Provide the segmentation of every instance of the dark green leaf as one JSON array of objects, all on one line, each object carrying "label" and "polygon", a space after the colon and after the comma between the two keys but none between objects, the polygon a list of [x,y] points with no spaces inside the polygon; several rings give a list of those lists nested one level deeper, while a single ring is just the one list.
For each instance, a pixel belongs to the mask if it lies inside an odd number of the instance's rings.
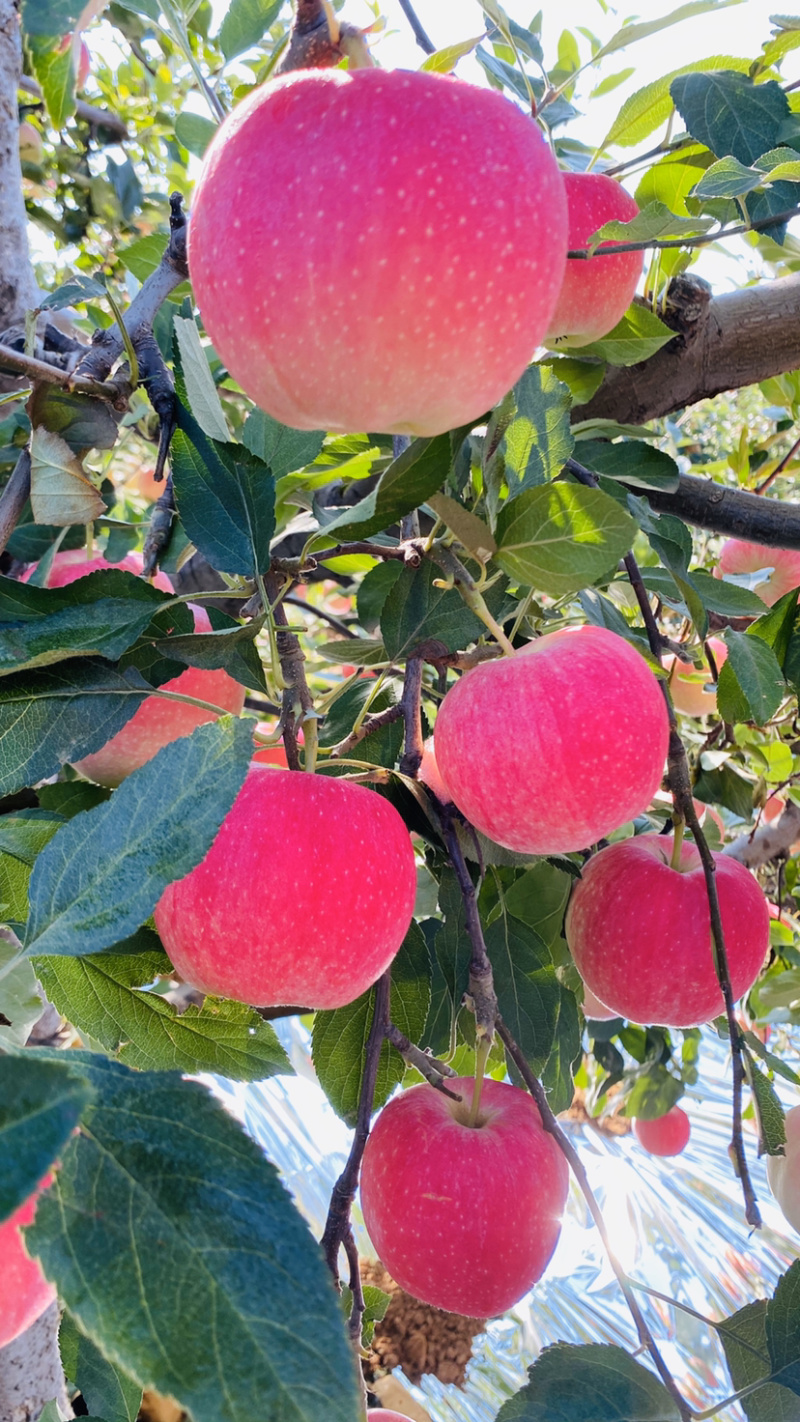
[{"label": "dark green leaf", "polygon": [[282,6],[283,0],[233,0],[223,20],[219,35],[219,43],[226,60],[230,60],[245,51],[257,45],[278,15]]},{"label": "dark green leaf", "polygon": [[0,1055],[0,1222],[8,1218],[35,1190],[65,1145],[94,1096],[93,1089],[77,1070],[73,1071],[67,1062],[41,1061],[34,1058]]},{"label": "dark green leaf", "polygon": [[28,671],[79,656],[99,656],[115,662],[144,631],[152,619],[152,606],[140,599],[103,599],[90,604],[67,607],[48,616],[34,618],[12,625],[4,622],[0,639],[0,677]]},{"label": "dark green leaf", "polygon": [[108,1362],[89,1338],[82,1334],[69,1314],[65,1312],[59,1330],[59,1347],[66,1376],[73,1385],[79,1389],[85,1403],[92,1413],[108,1422],[136,1422],[142,1399],[142,1388],[117,1367]]},{"label": "dark green leaf", "polygon": [[258,1081],[276,1074],[292,1074],[292,1068],[271,1026],[252,1009],[241,1003],[206,997],[201,1008],[191,1004],[181,1012],[159,994],[141,990],[170,968],[162,949],[137,954],[104,953],[80,958],[54,957],[36,958],[36,969],[49,1000],[77,1028],[125,1064],[141,1070],[178,1070],[188,1072],[212,1071],[233,1080]]},{"label": "dark green leaf", "polygon": [[[312,1056],[320,1083],[335,1111],[350,1127],[355,1124],[362,1082],[365,1050],[374,1013],[375,988],[348,1005],[334,1011],[319,1012],[315,1015],[312,1043]],[[414,1044],[422,1038],[431,1000],[431,967],[427,944],[418,925],[413,921],[392,966],[390,1019]],[[374,1103],[376,1109],[383,1105],[407,1072],[405,1060],[385,1041],[381,1049]]]},{"label": "dark green leaf", "polygon": [[764,181],[765,173],[743,164],[736,158],[730,155],[712,164],[706,171],[693,190],[693,196],[701,199],[708,198],[732,198],[745,195]]},{"label": "dark green leaf", "polygon": [[375,489],[354,508],[345,510],[326,526],[324,532],[326,537],[335,533],[337,539],[350,537],[363,539],[389,528],[405,514],[417,508],[446,481],[451,465],[450,435],[444,434],[431,439],[417,439],[388,466]]},{"label": "dark green leaf", "polygon": [[[53,1188],[42,1200],[28,1241],[82,1331],[133,1378],[179,1400],[197,1422],[295,1422],[354,1422],[359,1404],[352,1355],[321,1252],[260,1149],[201,1086],[172,1074],[139,1073],[82,1053],[76,1058],[98,1092],[98,1103],[87,1116],[87,1132],[71,1140]],[[156,1268],[141,1268],[147,1258],[159,1260]]]},{"label": "dark green leaf", "polygon": [[[387,655],[392,660],[404,660],[414,651],[437,644],[436,651],[450,652],[466,646],[477,639],[486,628],[469,608],[456,590],[434,585],[443,580],[441,572],[430,560],[424,560],[417,569],[404,567],[387,596],[381,615],[381,630]],[[495,584],[487,599],[492,611],[502,602],[504,587]]]},{"label": "dark green leaf", "polygon": [[559,483],[528,490],[500,510],[497,526],[498,551],[496,561],[512,579],[557,597],[583,588],[610,571],[630,548],[636,531],[634,520],[609,496],[594,488]]},{"label": "dark green leaf", "polygon": [[742,819],[749,819],[753,806],[753,784],[738,773],[728,761],[722,767],[712,770],[702,770],[693,787],[694,797],[708,804],[717,804],[723,806]]},{"label": "dark green leaf", "polygon": [[118,438],[118,427],[107,402],[93,397],[73,393],[54,385],[38,389],[31,412],[37,426],[43,425],[47,429],[61,436],[73,452],[81,454],[89,449],[108,450],[114,447]]},{"label": "dark green leaf", "polygon": [[496,451],[490,461],[486,473],[487,484],[498,488],[504,480],[508,486],[508,498],[513,499],[525,489],[536,487],[550,481],[560,470],[573,451],[574,441],[570,428],[569,414],[572,402],[569,390],[546,365],[531,365],[511,392],[514,411]]},{"label": "dark green leaf", "polygon": [[262,616],[242,626],[230,621],[226,630],[194,633],[153,642],[154,651],[193,667],[209,670],[223,669],[234,679],[259,691],[266,691],[266,685],[257,652],[254,667],[242,659],[242,652],[251,647],[265,620]]},{"label": "dark green leaf", "polygon": [[82,273],[76,272],[41,302],[40,310],[57,310],[67,306],[89,301],[103,300],[106,296],[106,287],[100,282]]},{"label": "dark green leaf", "polygon": [[38,955],[78,955],[100,952],[134,931],[150,915],[167,884],[185,876],[205,855],[243,782],[252,753],[252,722],[225,717],[197,728],[191,735],[174,741],[126,779],[109,801],[70,821],[37,860],[31,881],[26,951]]},{"label": "dark green leaf", "polygon": [[728,71],[681,75],[672,82],[671,95],[690,133],[719,157],[733,154],[742,164],[751,165],[760,155],[777,146],[779,126],[789,114],[789,102],[781,87],[774,81],[756,84],[746,75]]},{"label": "dark green leaf", "polygon": [[762,612],[757,621],[748,628],[748,635],[760,637],[772,647],[788,681],[793,682],[795,678],[787,670],[789,663],[797,664],[797,655],[800,650],[800,642],[795,651],[792,651],[794,639],[793,635],[797,614],[797,590],[793,590],[782,597],[770,608]]},{"label": "dark green leaf", "polygon": [[[740,1309],[716,1326],[724,1349],[734,1389],[739,1390],[770,1374],[770,1362],[766,1336],[766,1322],[767,1300],[758,1300]],[[791,1391],[777,1384],[767,1384],[744,1399],[742,1405],[750,1422],[800,1422],[800,1401]]]},{"label": "dark green leaf", "polygon": [[692,569],[691,581],[707,610],[728,617],[760,617],[763,612],[763,602],[756,594],[745,588],[715,577],[701,569]]},{"label": "dark green leaf", "polygon": [[680,1422],[677,1407],[661,1381],[620,1347],[595,1344],[580,1346],[558,1343],[545,1349],[529,1371],[529,1383],[501,1407],[496,1422],[667,1422]]},{"label": "dark green leaf", "polygon": [[574,1098],[574,1074],[582,1060],[581,1021],[575,994],[560,983],[560,995],[552,1049],[542,1076],[542,1083],[547,1093],[550,1107],[556,1114],[569,1108]]},{"label": "dark green leaf", "polygon": [[578,460],[595,472],[625,481],[635,487],[660,489],[668,492],[677,490],[679,483],[679,470],[674,461],[667,455],[644,441],[626,440],[615,443],[599,440],[580,440],[574,453]]},{"label": "dark green leaf", "polygon": [[54,812],[68,819],[107,800],[112,792],[108,788],[83,780],[78,779],[70,781],[62,781],[40,787],[37,792],[40,804],[43,809]]},{"label": "dark green leaf", "polygon": [[767,1304],[766,1317],[766,1334],[772,1371],[779,1376],[780,1384],[792,1390],[795,1395],[800,1396],[800,1261],[795,1261],[779,1281],[772,1298]]},{"label": "dark green leaf", "polygon": [[203,157],[217,130],[217,125],[211,120],[201,115],[186,111],[179,114],[176,119],[174,128],[176,140],[192,154],[199,158]]},{"label": "dark green leaf", "polygon": [[253,409],[246,420],[242,432],[242,441],[253,454],[269,467],[276,481],[295,471],[301,470],[314,461],[321,452],[326,432],[299,430],[285,426],[260,409]]},{"label": "dark green leaf", "polygon": [[549,945],[560,936],[572,881],[568,874],[543,861],[521,874],[505,893],[505,907],[510,914],[532,928]]},{"label": "dark green leaf", "polygon": [[485,931],[486,946],[492,966],[500,1014],[536,1074],[540,1075],[550,1054],[553,1042],[561,991],[547,945],[537,933],[519,920],[503,915]]},{"label": "dark green leaf", "polygon": [[387,560],[379,563],[367,573],[359,584],[356,601],[357,612],[360,625],[370,634],[374,633],[378,626],[386,600],[392,588],[400,576],[403,566],[400,560]]},{"label": "dark green leaf", "polygon": [[718,702],[721,716],[728,721],[754,721],[760,725],[765,725],[778,708],[787,690],[779,663],[772,649],[763,639],[736,632],[729,628],[726,632],[725,639],[728,649],[728,658],[720,670],[718,685]]},{"label": "dark green leaf", "polygon": [[[437,1056],[448,1056],[455,1044],[455,1024],[468,983],[471,946],[466,927],[463,899],[454,873],[448,869],[441,876],[439,891],[439,906],[443,919],[442,925],[434,932],[432,956],[433,961],[432,1000],[424,1036],[419,1039],[418,1045],[428,1048]],[[431,921],[434,931],[436,921]]]},{"label": "dark green leaf", "polygon": [[268,468],[243,446],[209,439],[183,405],[178,404],[179,427],[172,442],[172,469],[176,499],[182,522],[190,539],[218,571],[252,577],[268,567],[270,543],[275,525],[275,499],[274,480]]},{"label": "dark green leaf", "polygon": [[607,628],[640,648],[644,646],[642,630],[637,631],[629,624],[614,603],[610,599],[595,588],[585,588],[579,594],[579,601],[586,617],[593,625]]},{"label": "dark green leaf", "polygon": [[4,679],[0,682],[0,794],[8,794],[56,774],[65,762],[78,760],[100,749],[135,713],[149,690],[136,668],[120,672],[103,661],[86,658]]}]

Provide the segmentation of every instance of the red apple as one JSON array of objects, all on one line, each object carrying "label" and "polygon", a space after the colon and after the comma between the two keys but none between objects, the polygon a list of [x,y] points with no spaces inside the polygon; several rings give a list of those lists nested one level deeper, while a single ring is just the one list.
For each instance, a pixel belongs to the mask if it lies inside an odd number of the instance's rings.
[{"label": "red apple", "polygon": [[575,851],[590,845],[646,809],[661,780],[668,744],[668,717],[662,693],[646,662],[629,643],[605,629],[587,626],[549,633],[510,657],[481,664],[464,674],[446,694],[436,721],[435,744],[439,771],[456,805],[477,829],[505,847],[530,855]]},{"label": "red apple", "polygon": [[43,140],[40,131],[28,121],[24,121],[19,125],[18,136],[19,153],[20,159],[23,163],[37,164],[41,163],[43,154]]},{"label": "red apple", "polygon": [[[647,833],[610,846],[589,860],[574,891],[566,916],[565,933],[580,976],[601,1001],[631,1022],[690,1028],[709,1021],[724,1011],[723,997],[715,975],[706,887],[699,852],[691,842],[683,841],[679,869],[671,869],[672,837]],[[756,880],[744,866],[724,854],[714,854],[718,895],[734,998],[738,999],[752,987],[764,963],[769,944],[769,916],[766,900]]]},{"label": "red apple", "polygon": [[[598,256],[588,259],[568,259],[563,284],[547,330],[546,343],[550,345],[563,340],[577,347],[602,338],[620,321],[631,303],[643,268],[643,251],[609,256]],[[583,248],[594,232],[610,220],[631,221],[639,211],[635,201],[615,180],[603,174],[587,173],[564,173],[569,225],[568,246],[569,250]],[[604,248],[614,244],[606,242]]]},{"label": "red apple", "polygon": [[[190,704],[151,697],[144,701],[124,727],[99,750],[75,763],[77,769],[85,776],[103,785],[114,786],[151,758],[166,744],[190,733],[198,726],[215,718],[211,711]],[[235,681],[223,670],[205,670],[189,667],[181,675],[166,683],[162,689],[204,701],[238,715],[242,710],[246,693],[245,688]],[[120,564],[112,565],[99,554],[89,561],[84,549],[56,553],[48,580],[49,587],[61,587],[91,573],[114,567],[141,575],[142,561],[140,554],[130,553]],[[211,631],[210,619],[205,609],[192,605],[196,633]],[[162,592],[173,593],[172,583],[164,573],[157,572],[152,581]],[[25,581],[30,577],[30,569],[25,575]]]},{"label": "red apple", "polygon": [[446,804],[451,802],[451,797],[439,771],[434,748],[434,737],[429,737],[424,743],[423,756],[417,774],[419,780],[427,786],[441,803]]},{"label": "red apple", "polygon": [[795,1106],[786,1113],[785,1120],[786,1142],[783,1156],[766,1156],[767,1177],[770,1189],[785,1218],[792,1228],[800,1233],[800,1106]]},{"label": "red apple", "polygon": [[412,1422],[408,1417],[389,1410],[381,1409],[369,1409],[367,1413],[368,1422],[372,1419],[377,1419],[377,1422]]},{"label": "red apple", "polygon": [[194,200],[189,240],[189,264],[196,298],[215,349],[247,394],[272,416],[295,428],[433,435],[476,419],[498,402],[522,374],[548,326],[564,270],[567,227],[563,178],[535,122],[500,94],[439,74],[368,69],[303,71],[255,89],[226,121],[209,149]]},{"label": "red apple", "polygon": [[45,1280],[38,1262],[30,1257],[25,1249],[20,1227],[29,1225],[33,1222],[39,1190],[0,1226],[0,1350],[28,1329],[44,1312],[56,1298],[55,1288]]},{"label": "red apple", "polygon": [[[712,684],[711,671],[706,667],[698,672],[691,663],[681,662],[674,654],[664,658],[664,667],[669,673],[669,686],[675,708],[682,713],[693,716],[715,714],[717,710],[716,691],[707,691],[706,687]],[[710,637],[708,642],[719,670],[726,660],[728,653],[727,645],[720,638]]]},{"label": "red apple", "polygon": [[639,1142],[648,1153],[659,1156],[674,1156],[679,1154],[685,1149],[690,1137],[690,1122],[686,1113],[677,1104],[660,1117],[652,1119],[636,1118],[634,1122],[634,1132]]},{"label": "red apple", "polygon": [[568,1186],[568,1165],[552,1137],[544,1130],[537,1107],[526,1091],[488,1078],[484,1081],[477,1127],[468,1124],[474,1081],[471,1077],[448,1080],[448,1087],[464,1099],[458,1103],[424,1083],[395,1097],[379,1115],[366,1145],[361,1174],[361,1200],[366,1228],[382,1263],[401,1287],[428,1305],[482,1319],[504,1312],[524,1296],[545,1271],[558,1239]]},{"label": "red apple", "polygon": [[771,569],[768,577],[752,590],[770,607],[791,590],[800,586],[800,550],[792,549],[771,548],[761,544],[731,538],[723,544],[718,564],[714,569],[714,575],[720,578],[727,574],[750,574],[763,570]]},{"label": "red apple", "polygon": [[596,1021],[607,1021],[615,1019],[619,1016],[617,1012],[606,1007],[584,983],[583,1000],[582,1006],[585,1019]]},{"label": "red apple", "polygon": [[762,814],[762,818],[766,823],[770,823],[777,819],[783,811],[785,807],[785,803],[781,797],[776,795],[772,795],[766,801],[763,807]]},{"label": "red apple", "polygon": [[285,771],[254,763],[206,858],[188,876],[168,887],[155,911],[156,925],[177,973],[201,990],[259,1006],[302,1004],[315,1009],[337,1008],[354,1000],[384,972],[402,943],[412,918],[416,889],[415,861],[409,834],[397,811],[376,793],[342,779]]}]

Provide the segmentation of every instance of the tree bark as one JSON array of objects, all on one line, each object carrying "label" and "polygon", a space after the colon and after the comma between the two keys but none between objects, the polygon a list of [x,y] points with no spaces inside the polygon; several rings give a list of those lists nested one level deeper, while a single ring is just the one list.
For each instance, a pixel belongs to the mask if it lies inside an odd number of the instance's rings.
[{"label": "tree bark", "polygon": [[74,1415],[68,1399],[58,1345],[59,1309],[55,1301],[28,1330],[0,1351],[0,1422],[36,1422],[47,1403],[55,1399],[65,1419]]},{"label": "tree bark", "polygon": [[[698,302],[688,317],[680,311],[666,318],[680,333],[649,360],[630,367],[610,367],[592,400],[576,409],[575,419],[611,418],[621,423],[642,424],[728,390],[749,385],[800,367],[800,272]],[[684,284],[697,293],[701,286],[695,279]]]},{"label": "tree bark", "polygon": [[[776,548],[800,549],[800,504],[762,496],[716,483],[712,480],[690,475],[681,475],[678,491],[670,494],[648,488],[646,496],[652,507],[659,512],[672,513],[694,526],[727,536],[752,541]],[[642,496],[642,489],[631,489],[632,493]]]},{"label": "tree bark", "polygon": [[21,39],[18,7],[14,0],[0,0],[0,193],[2,197],[0,204],[0,331],[21,320],[26,310],[37,306],[39,295],[29,257],[26,216],[19,154],[17,89],[21,68]]}]

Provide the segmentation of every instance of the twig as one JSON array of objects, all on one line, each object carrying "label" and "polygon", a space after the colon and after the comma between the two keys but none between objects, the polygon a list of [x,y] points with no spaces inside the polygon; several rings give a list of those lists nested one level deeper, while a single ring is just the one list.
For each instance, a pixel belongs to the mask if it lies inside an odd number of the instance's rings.
[{"label": "twig", "polygon": [[626,1274],[614,1253],[600,1208],[592,1190],[583,1164],[575,1148],[560,1127],[549,1105],[544,1088],[531,1069],[522,1051],[502,1020],[498,1017],[496,1024],[498,1034],[520,1073],[539,1110],[544,1129],[551,1134],[565,1157],[580,1187],[600,1236],[608,1258],[623,1293],[636,1328],[640,1343],[647,1349],[684,1422],[690,1422],[692,1411],[681,1395],[642,1313]]},{"label": "twig", "polygon": [[662,154],[674,152],[691,145],[694,141],[688,134],[671,143],[661,143],[644,153],[602,170],[606,176],[616,176],[649,160]]},{"label": "twig", "polygon": [[363,740],[372,733],[392,724],[403,717],[405,711],[401,702],[388,707],[382,711],[366,717],[359,727],[351,732],[348,736],[331,748],[328,758],[334,760],[346,756]]},{"label": "twig", "polygon": [[478,909],[476,892],[463,855],[453,819],[454,806],[442,807],[440,815],[441,830],[459,885],[464,903],[466,923],[472,947],[469,972],[469,995],[472,1000],[471,1009],[475,1014],[477,1036],[489,1042],[493,1040],[498,1011],[498,1004],[494,988],[492,968],[486,948]]},{"label": "twig", "polygon": [[607,245],[598,246],[593,252],[586,248],[569,250],[567,254],[568,259],[579,260],[592,260],[596,257],[617,255],[621,253],[651,250],[665,250],[683,248],[692,248],[713,243],[733,236],[745,234],[752,231],[764,231],[776,226],[781,225],[800,215],[800,207],[793,207],[771,217],[737,225],[726,228],[719,228],[716,232],[703,234],[691,238],[659,239],[626,243],[611,242]]},{"label": "twig", "polygon": [[404,752],[400,762],[400,769],[403,774],[415,778],[422,760],[424,750],[421,717],[421,700],[423,677],[423,660],[419,657],[409,657],[406,665],[403,690],[400,707],[405,726]]},{"label": "twig", "polygon": [[784,470],[793,458],[800,448],[800,437],[798,437],[789,450],[776,467],[763,481],[756,486],[754,492],[759,495],[765,492],[772,483]]},{"label": "twig", "polygon": [[[103,127],[120,142],[130,137],[128,128],[118,116],[109,111],[90,104],[77,98],[75,108],[76,117],[96,128]],[[22,75],[19,79],[19,88],[43,101],[42,88],[33,77]]]},{"label": "twig", "polygon": [[457,1076],[457,1072],[447,1064],[433,1057],[429,1051],[424,1051],[415,1045],[394,1024],[389,1023],[385,1032],[386,1039],[401,1054],[408,1064],[418,1071],[433,1087],[454,1100],[459,1101],[463,1098],[444,1085],[444,1080],[448,1077],[452,1078]]},{"label": "twig", "polygon": [[353,1302],[349,1325],[351,1338],[356,1348],[360,1347],[363,1315],[365,1307],[358,1263],[358,1256],[352,1231],[350,1212],[357,1189],[361,1163],[369,1134],[381,1049],[389,1022],[391,970],[387,970],[376,984],[373,1016],[366,1048],[355,1132],[347,1162],[333,1189],[325,1227],[321,1242],[327,1264],[338,1287],[339,1283],[339,1249],[344,1246],[350,1266],[349,1282],[353,1298]]},{"label": "twig", "polygon": [[0,553],[4,550],[17,524],[23,509],[30,495],[31,471],[30,453],[27,448],[21,451],[14,468],[0,496]]},{"label": "twig", "polygon": [[435,46],[428,36],[414,10],[410,0],[399,0],[400,7],[408,20],[417,43],[428,56],[436,52]]},{"label": "twig", "polygon": [[343,621],[326,610],[310,603],[297,596],[288,594],[283,597],[282,603],[294,606],[306,611],[311,615],[327,622],[344,636],[351,639],[357,639],[358,634],[354,632],[350,626]]},{"label": "twig", "polygon": [[301,770],[297,735],[298,723],[313,718],[313,698],[307,683],[304,666],[305,658],[297,636],[288,630],[288,621],[281,596],[283,581],[279,575],[270,570],[264,581],[276,628],[276,638],[278,654],[285,684],[282,697],[282,726],[288,766],[293,770]]},{"label": "twig", "polygon": [[28,376],[33,380],[39,380],[58,385],[79,393],[98,397],[111,402],[117,407],[124,407],[130,392],[130,386],[105,383],[76,375],[48,362],[23,354],[4,344],[0,344],[0,366]]}]

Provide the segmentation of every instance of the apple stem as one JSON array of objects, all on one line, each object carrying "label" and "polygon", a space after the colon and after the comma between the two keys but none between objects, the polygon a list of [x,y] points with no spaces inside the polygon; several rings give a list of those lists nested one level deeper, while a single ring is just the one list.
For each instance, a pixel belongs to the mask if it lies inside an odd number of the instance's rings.
[{"label": "apple stem", "polygon": [[507,656],[515,656],[515,649],[507,636],[490,612],[476,583],[469,572],[451,550],[440,543],[431,549],[431,557],[452,581],[468,607],[493,635]]},{"label": "apple stem", "polygon": [[476,1050],[475,1078],[471,1106],[467,1123],[470,1128],[478,1128],[483,1084],[486,1067],[492,1044],[488,1037],[482,1037],[478,1042]]},{"label": "apple stem", "polygon": [[670,866],[673,870],[680,870],[682,848],[685,830],[686,822],[683,816],[676,812],[674,819],[674,824],[673,845]]}]

